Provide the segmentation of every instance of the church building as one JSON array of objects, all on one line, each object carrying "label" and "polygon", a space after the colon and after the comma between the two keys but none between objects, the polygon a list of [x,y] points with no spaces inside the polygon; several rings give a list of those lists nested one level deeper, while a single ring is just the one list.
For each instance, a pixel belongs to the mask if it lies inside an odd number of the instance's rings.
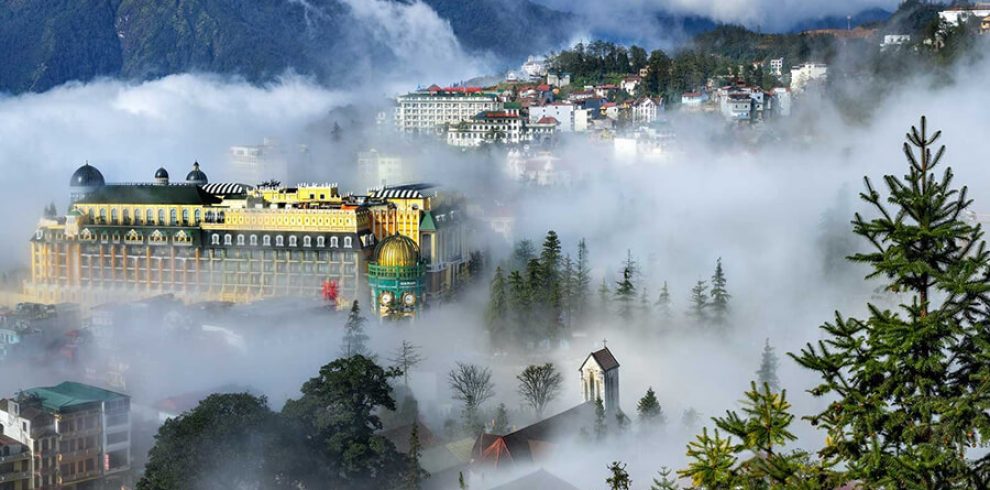
[{"label": "church building", "polygon": [[613,414],[619,409],[619,364],[607,346],[602,349],[591,353],[580,367],[582,390],[585,401],[594,403],[597,399],[602,399],[606,413]]}]

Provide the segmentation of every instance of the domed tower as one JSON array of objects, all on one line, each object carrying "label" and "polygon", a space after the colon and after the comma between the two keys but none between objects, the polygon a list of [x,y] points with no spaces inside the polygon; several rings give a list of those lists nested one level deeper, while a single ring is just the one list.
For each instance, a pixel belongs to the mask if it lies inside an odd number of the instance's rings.
[{"label": "domed tower", "polygon": [[160,167],[155,174],[155,185],[169,185],[169,175],[167,171],[164,167]]},{"label": "domed tower", "polygon": [[74,203],[81,199],[90,193],[105,185],[105,181],[101,172],[95,167],[88,164],[88,163],[78,168],[72,175],[70,179],[70,200]]},{"label": "domed tower", "polygon": [[208,180],[207,176],[204,172],[200,170],[200,166],[198,162],[194,162],[192,170],[187,174],[186,179],[187,183],[197,185],[203,186],[208,184]]},{"label": "domed tower", "polygon": [[372,296],[372,304],[382,317],[397,317],[414,316],[423,298],[425,286],[425,266],[420,257],[419,247],[411,238],[398,234],[385,237],[375,248],[373,260],[369,265],[368,277]]}]

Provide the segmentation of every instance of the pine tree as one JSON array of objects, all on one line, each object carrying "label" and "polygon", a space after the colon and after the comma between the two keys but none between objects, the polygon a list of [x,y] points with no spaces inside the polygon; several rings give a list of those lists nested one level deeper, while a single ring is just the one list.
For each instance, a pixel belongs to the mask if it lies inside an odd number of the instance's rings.
[{"label": "pine tree", "polygon": [[606,413],[603,402],[601,398],[596,398],[595,403],[595,414],[594,431],[595,439],[599,441],[603,440],[607,433]]},{"label": "pine tree", "polygon": [[504,403],[500,403],[496,408],[492,423],[492,434],[503,435],[509,432],[509,424],[507,408]]},{"label": "pine tree", "polygon": [[757,373],[757,380],[760,385],[767,384],[772,390],[776,391],[780,390],[780,383],[777,375],[778,359],[774,349],[769,342],[769,339],[766,339],[762,354],[760,367]]},{"label": "pine tree", "polygon": [[367,356],[369,353],[366,344],[369,338],[364,331],[364,327],[366,320],[361,314],[359,302],[354,300],[347,320],[345,324],[345,333],[343,338],[342,353],[343,357],[350,357],[358,355]]},{"label": "pine tree", "polygon": [[420,459],[422,451],[422,447],[419,435],[419,423],[417,419],[412,425],[412,429],[410,434],[409,447],[406,472],[403,476],[403,488],[407,490],[418,490],[422,481],[430,475],[420,467]]},{"label": "pine tree", "polygon": [[534,259],[536,256],[535,248],[533,244],[530,240],[522,240],[517,242],[512,254],[510,270],[520,270],[526,267],[530,260]]},{"label": "pine tree", "polygon": [[578,245],[577,260],[575,266],[573,297],[576,315],[579,321],[586,321],[587,303],[590,298],[591,273],[587,247],[585,239],[581,239]]},{"label": "pine tree", "polygon": [[530,316],[532,308],[532,300],[528,282],[524,278],[520,271],[514,271],[510,273],[508,281],[509,285],[509,301],[510,309],[513,314],[513,319],[512,324],[513,335],[517,341],[524,341],[529,339],[532,335],[530,324],[531,320]]},{"label": "pine tree", "polygon": [[646,287],[643,287],[640,292],[639,303],[637,310],[637,315],[639,318],[644,320],[651,317],[652,310],[652,306],[648,298],[648,292]]},{"label": "pine tree", "polygon": [[658,472],[659,479],[654,478],[650,490],[680,490],[676,480],[672,475],[672,470],[664,465]]},{"label": "pine tree", "polygon": [[672,319],[673,315],[672,303],[671,296],[669,292],[667,281],[664,282],[657,300],[655,304],[657,311],[660,317],[664,322],[668,322]]},{"label": "pine tree", "polygon": [[543,286],[545,288],[559,287],[558,281],[560,276],[561,246],[559,238],[554,230],[550,230],[546,235],[539,260],[542,274]]},{"label": "pine tree", "polygon": [[953,188],[951,167],[938,178],[934,171],[944,154],[945,146],[932,150],[941,133],[928,134],[924,116],[920,128],[912,127],[902,148],[910,167],[904,178],[889,175],[884,178],[888,195],[884,198],[867,177],[862,199],[878,212],[871,221],[856,213],[853,232],[865,238],[873,251],[850,257],[873,268],[869,277],[883,281],[886,289],[906,299],[894,312],[871,305],[865,321],[836,314],[835,321],[822,326],[827,338],[807,347],[795,358],[803,367],[819,372],[823,381],[810,392],[817,396],[828,396],[833,402],[822,412],[808,419],[827,430],[831,443],[819,453],[824,459],[848,467],[847,480],[860,480],[864,487],[961,488],[986,487],[990,461],[973,450],[984,445],[990,433],[990,393],[986,388],[990,367],[986,360],[990,351],[986,332],[990,258],[979,226],[963,218],[970,203],[966,187]]},{"label": "pine tree", "polygon": [[700,279],[691,290],[690,308],[688,312],[688,317],[698,324],[705,324],[708,318],[707,310],[709,303],[707,292],[707,284]]},{"label": "pine tree", "polygon": [[503,344],[507,337],[509,326],[509,295],[505,277],[501,267],[497,267],[493,278],[490,284],[490,295],[485,317],[489,336],[494,344]]},{"label": "pine tree", "polygon": [[631,321],[633,317],[633,305],[636,298],[636,287],[634,281],[637,270],[630,251],[627,251],[627,258],[623,266],[622,273],[622,279],[616,283],[615,298],[619,316],[627,323]]},{"label": "pine tree", "polygon": [[678,472],[678,474],[691,479],[694,486],[709,489],[735,488],[736,486],[733,470],[737,460],[732,442],[729,438],[722,438],[717,428],[710,437],[707,426],[696,439],[688,444],[687,455],[690,461],[687,468]]},{"label": "pine tree", "polygon": [[632,481],[628,473],[625,469],[626,465],[616,461],[607,467],[610,472],[610,477],[606,479],[606,482],[609,486],[610,490],[629,490],[631,487]]},{"label": "pine tree", "polygon": [[637,405],[637,410],[640,422],[645,427],[654,428],[657,426],[665,424],[666,420],[661,406],[652,387],[649,387],[645,395],[639,401]]},{"label": "pine tree", "polygon": [[729,302],[730,296],[726,289],[726,280],[723,269],[721,258],[717,258],[716,268],[711,280],[710,302],[711,320],[715,325],[724,326],[727,322],[729,311]]},{"label": "pine tree", "polygon": [[629,428],[630,422],[629,418],[620,408],[617,409],[615,414],[616,422],[616,428],[618,433],[623,433]]},{"label": "pine tree", "polygon": [[600,315],[604,317],[609,314],[611,302],[611,292],[604,277],[600,286],[598,289]]},{"label": "pine tree", "polygon": [[575,274],[573,261],[569,255],[566,255],[562,262],[562,266],[560,282],[561,286],[560,288],[562,301],[562,321],[565,327],[571,327],[572,325],[576,310],[575,297]]},{"label": "pine tree", "polygon": [[690,430],[694,430],[698,425],[701,417],[698,411],[692,407],[690,407],[683,412],[681,420],[681,426],[686,429]]}]

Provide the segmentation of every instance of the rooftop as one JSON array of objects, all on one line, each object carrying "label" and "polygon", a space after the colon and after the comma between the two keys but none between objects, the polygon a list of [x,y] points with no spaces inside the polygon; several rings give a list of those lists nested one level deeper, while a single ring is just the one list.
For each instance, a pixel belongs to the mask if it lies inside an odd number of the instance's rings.
[{"label": "rooftop", "polygon": [[75,382],[64,382],[58,385],[50,387],[41,387],[24,390],[24,394],[36,396],[40,399],[43,407],[48,410],[58,411],[96,402],[102,402],[122,400],[128,397],[125,395],[84,384]]},{"label": "rooftop", "polygon": [[79,204],[161,204],[184,205],[206,205],[220,203],[221,199],[205,191],[200,186],[187,184],[165,185],[143,184],[114,184],[101,187],[90,193],[78,201]]}]

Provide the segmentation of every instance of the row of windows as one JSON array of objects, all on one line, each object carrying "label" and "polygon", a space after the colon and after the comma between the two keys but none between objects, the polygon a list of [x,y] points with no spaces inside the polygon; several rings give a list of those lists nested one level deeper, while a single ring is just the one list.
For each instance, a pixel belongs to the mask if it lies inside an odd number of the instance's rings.
[{"label": "row of windows", "polygon": [[[233,244],[234,237],[230,234],[223,235],[223,245],[229,246]],[[275,238],[275,246],[281,247],[286,245],[283,235],[277,235]],[[316,239],[316,247],[321,248],[326,247],[325,237],[319,235]],[[221,235],[214,233],[211,237],[211,245],[220,245]],[[248,243],[252,246],[258,246],[258,236],[253,234],[248,237]],[[288,242],[290,247],[294,247],[298,246],[298,237],[294,236],[288,236]],[[236,244],[239,246],[244,246],[246,236],[239,233],[236,237]],[[271,246],[271,235],[262,235],[262,246]],[[312,237],[308,236],[303,236],[303,247],[312,247]],[[353,244],[352,237],[344,237],[343,243],[345,248],[352,248]],[[339,248],[338,237],[330,237],[330,248]]]},{"label": "row of windows", "polygon": [[[110,209],[110,223],[115,225],[122,224],[140,224],[143,216],[143,224],[148,225],[155,224],[162,225],[166,224],[166,209],[162,208],[157,209],[157,221],[155,220],[156,216],[155,210],[149,208],[142,213],[140,209],[135,208],[132,215],[131,210],[127,209],[122,209],[122,217],[117,208]],[[179,218],[179,212],[174,208],[168,210],[168,223],[172,225],[177,225]],[[98,212],[98,218],[97,223],[107,223],[107,208],[100,208]],[[188,208],[181,211],[181,221],[187,225],[190,221],[190,213]],[[192,213],[193,223],[198,224],[201,219],[201,211],[197,209]],[[91,210],[89,215],[92,217]],[[133,215],[133,221],[130,219]]]}]

